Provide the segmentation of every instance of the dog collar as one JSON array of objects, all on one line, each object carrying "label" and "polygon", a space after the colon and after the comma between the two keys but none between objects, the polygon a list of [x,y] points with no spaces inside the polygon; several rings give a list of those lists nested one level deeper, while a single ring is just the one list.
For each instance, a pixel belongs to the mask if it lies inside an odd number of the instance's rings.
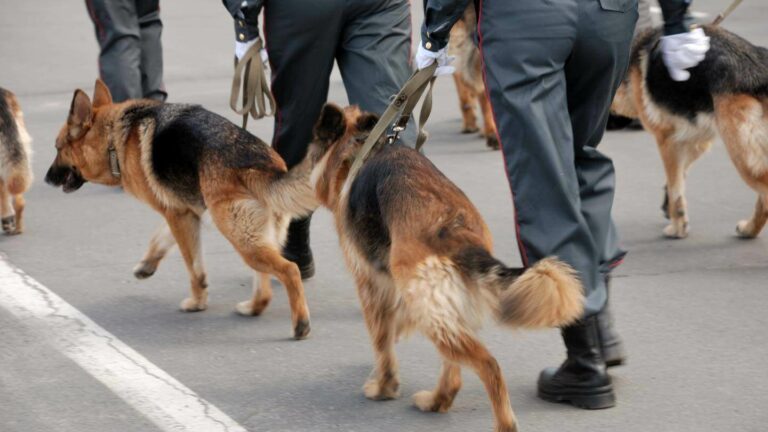
[{"label": "dog collar", "polygon": [[114,144],[110,141],[108,149],[108,155],[111,173],[114,177],[119,178],[121,177],[120,167],[117,152]]}]

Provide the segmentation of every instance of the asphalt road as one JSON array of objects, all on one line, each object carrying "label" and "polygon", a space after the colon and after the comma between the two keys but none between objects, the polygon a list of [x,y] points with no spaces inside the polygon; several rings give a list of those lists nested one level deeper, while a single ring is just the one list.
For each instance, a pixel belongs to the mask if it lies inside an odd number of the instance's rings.
[{"label": "asphalt road", "polygon": [[[66,117],[73,88],[82,87],[90,93],[96,74],[97,46],[83,2],[0,0],[0,85],[18,93],[33,140],[36,183],[28,194],[27,231],[23,236],[0,237],[1,258],[17,266],[151,362],[251,431],[489,431],[493,420],[482,383],[465,369],[465,384],[449,414],[422,414],[410,405],[410,394],[433,387],[441,364],[432,346],[418,335],[398,344],[403,398],[388,402],[371,402],[363,397],[361,387],[372,365],[372,356],[351,278],[345,270],[329,213],[319,210],[312,225],[312,241],[317,263],[317,276],[305,284],[314,328],[308,341],[292,342],[286,293],[278,286],[271,307],[258,319],[236,316],[233,305],[249,296],[250,272],[210,224],[204,233],[205,257],[210,286],[209,310],[187,315],[176,308],[187,293],[187,276],[178,252],[173,253],[150,280],[138,281],[130,273],[161,217],[120,191],[89,184],[70,196],[41,182],[54,154],[54,137]],[[602,148],[616,160],[618,189],[614,213],[629,257],[616,271],[613,305],[630,354],[629,365],[611,371],[620,403],[611,410],[588,412],[540,401],[535,397],[535,381],[540,368],[561,362],[564,351],[557,331],[509,332],[490,324],[482,335],[502,366],[523,431],[697,431],[760,432],[768,430],[768,332],[768,235],[747,242],[734,237],[735,223],[751,214],[755,194],[740,180],[720,144],[694,166],[687,181],[692,235],[678,242],[661,238],[665,222],[659,209],[664,174],[651,136],[643,132],[607,133]],[[159,431],[148,418],[59,351],[53,336],[0,307],[0,432]],[[201,104],[236,121],[227,108],[232,49],[231,22],[218,1],[163,1],[166,80],[171,101]],[[518,263],[511,203],[499,153],[486,150],[480,137],[459,135],[460,121],[452,79],[438,80],[426,154],[467,193],[485,217],[495,237],[498,256],[511,264]],[[757,44],[768,45],[768,2],[747,0],[724,25]],[[723,1],[696,0],[696,9],[713,15],[725,6]],[[268,141],[272,130],[271,120],[261,120],[250,130]],[[335,74],[329,100],[344,103],[343,86]]]}]

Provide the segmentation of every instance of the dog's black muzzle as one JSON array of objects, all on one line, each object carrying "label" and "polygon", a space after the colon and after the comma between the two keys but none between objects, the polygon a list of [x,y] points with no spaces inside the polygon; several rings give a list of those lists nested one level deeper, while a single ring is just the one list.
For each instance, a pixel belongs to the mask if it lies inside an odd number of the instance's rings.
[{"label": "dog's black muzzle", "polygon": [[68,166],[52,165],[49,169],[45,177],[45,182],[56,187],[62,186],[63,192],[68,193],[73,192],[79,189],[86,181],[75,168]]}]

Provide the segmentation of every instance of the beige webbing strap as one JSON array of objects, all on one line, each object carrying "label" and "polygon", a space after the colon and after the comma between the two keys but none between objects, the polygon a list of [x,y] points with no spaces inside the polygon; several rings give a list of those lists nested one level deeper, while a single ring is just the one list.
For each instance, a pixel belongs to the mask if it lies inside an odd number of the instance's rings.
[{"label": "beige webbing strap", "polygon": [[718,15],[712,23],[712,25],[718,25],[724,21],[742,2],[744,0],[734,0],[729,6],[728,8]]},{"label": "beige webbing strap", "polygon": [[[263,44],[260,37],[240,60],[235,59],[235,68],[230,97],[230,106],[233,111],[243,116],[243,128],[246,128],[249,115],[257,120],[267,116],[274,115],[276,103],[268,85],[264,66],[260,54]],[[242,90],[242,108],[237,108],[237,99]],[[270,108],[267,113],[265,99],[269,101]]]},{"label": "beige webbing strap", "polygon": [[403,87],[382,115],[370,133],[353,163],[346,181],[350,183],[368,157],[371,151],[384,135],[391,125],[396,134],[404,130],[413,110],[427,87],[429,88],[419,116],[418,135],[416,146],[417,151],[422,147],[426,139],[426,133],[422,130],[431,112],[432,103],[431,98],[434,74],[438,64],[433,64],[426,68],[415,72]]}]

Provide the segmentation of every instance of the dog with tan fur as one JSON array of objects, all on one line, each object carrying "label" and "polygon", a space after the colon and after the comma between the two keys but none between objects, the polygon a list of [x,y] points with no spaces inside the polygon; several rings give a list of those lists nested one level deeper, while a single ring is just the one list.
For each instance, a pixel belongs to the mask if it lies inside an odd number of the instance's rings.
[{"label": "dog with tan fur", "polygon": [[[284,162],[270,146],[227,120],[196,105],[166,104],[148,100],[131,100],[115,105],[105,84],[97,79],[92,102],[82,89],[75,91],[67,119],[56,139],[56,157],[46,176],[46,182],[71,193],[87,182],[120,187],[164,216],[174,242],[178,244],[190,277],[191,295],[180,304],[183,311],[202,311],[207,307],[207,284],[200,245],[200,219],[206,210],[219,230],[235,248],[247,265],[256,272],[253,297],[237,305],[237,312],[246,315],[258,315],[268,306],[272,295],[270,275],[274,275],[286,288],[290,302],[293,334],[297,340],[306,337],[310,330],[309,312],[298,267],[280,255],[280,246],[284,239],[289,221],[314,209],[318,204],[308,186],[307,170],[287,170]],[[137,276],[151,276],[162,256],[149,255],[136,271]],[[167,242],[150,247],[150,252],[167,251]]]},{"label": "dog with tan fur", "polygon": [[645,129],[654,135],[661,155],[667,180],[663,210],[670,223],[663,231],[665,236],[671,238],[685,238],[689,232],[689,214],[685,194],[685,177],[690,166],[709,149],[717,135],[722,138],[731,159],[745,183],[758,193],[753,215],[748,219],[738,222],[736,229],[738,235],[745,238],[757,237],[768,219],[768,49],[756,46],[726,30],[715,26],[704,26],[703,30],[710,38],[711,47],[704,60],[697,66],[689,70],[691,78],[682,82],[673,81],[668,74],[657,48],[661,30],[651,30],[641,33],[633,43],[628,74],[619,88],[612,105],[613,112],[632,118],[639,118]]},{"label": "dog with tan fur", "polygon": [[436,389],[416,393],[413,398],[415,405],[422,411],[445,412],[450,408],[461,385],[460,367],[465,366],[475,371],[484,384],[492,404],[497,432],[517,431],[504,379],[497,362],[478,337],[477,331],[487,316],[493,316],[507,326],[529,328],[562,326],[580,318],[583,306],[582,288],[570,267],[553,258],[541,261],[528,270],[508,267],[493,257],[491,235],[480,214],[465,195],[422,154],[402,145],[379,145],[353,179],[348,178],[350,167],[378,117],[352,107],[343,109],[326,104],[316,127],[306,160],[312,168],[310,180],[320,202],[332,211],[346,261],[355,279],[364,317],[376,357],[374,370],[363,388],[365,396],[376,401],[398,397],[398,369],[394,346],[399,337],[417,329],[436,345],[443,359],[443,367]]}]

